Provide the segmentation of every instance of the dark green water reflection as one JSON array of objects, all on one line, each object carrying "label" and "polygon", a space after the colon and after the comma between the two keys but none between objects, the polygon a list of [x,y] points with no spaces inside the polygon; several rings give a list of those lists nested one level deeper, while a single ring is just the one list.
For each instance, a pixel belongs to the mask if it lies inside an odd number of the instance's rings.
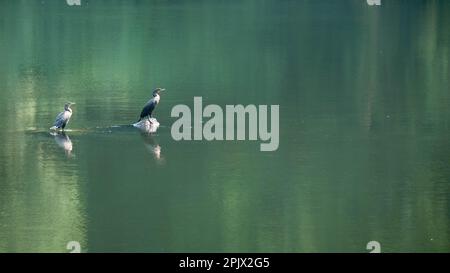
[{"label": "dark green water reflection", "polygon": [[[381,7],[370,7],[363,1],[249,1],[82,1],[82,7],[68,7],[63,0],[26,1],[4,0],[0,6],[0,252],[48,251],[65,252],[67,241],[79,241],[83,251],[137,251],[160,252],[205,251],[262,252],[324,252],[347,251],[366,252],[367,241],[378,240],[384,252],[450,251],[450,157],[449,63],[450,1],[382,1]],[[193,96],[202,96],[205,104],[280,104],[280,146],[277,152],[259,152],[259,142],[175,142],[170,135],[171,108],[180,103],[192,105]],[[168,88],[155,115],[162,125],[155,136],[144,136],[126,125],[134,122],[153,88],[159,86]],[[47,131],[66,100],[77,102],[67,136],[53,136]]]}]

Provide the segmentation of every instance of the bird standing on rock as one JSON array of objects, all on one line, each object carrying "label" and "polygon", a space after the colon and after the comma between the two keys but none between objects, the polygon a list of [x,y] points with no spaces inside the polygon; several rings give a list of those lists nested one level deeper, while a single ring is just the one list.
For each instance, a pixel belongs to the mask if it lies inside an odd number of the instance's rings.
[{"label": "bird standing on rock", "polygon": [[64,111],[58,114],[55,120],[54,125],[49,129],[53,130],[57,130],[60,129],[64,131],[64,129],[68,123],[72,115],[72,109],[69,107],[71,106],[75,104],[76,103],[67,102],[64,107]]},{"label": "bird standing on rock", "polygon": [[145,105],[141,112],[140,117],[138,121],[140,121],[145,118],[147,118],[150,120],[151,117],[152,119],[152,113],[156,107],[159,103],[160,99],[160,92],[164,91],[166,89],[160,88],[158,88],[153,91],[152,97]]}]

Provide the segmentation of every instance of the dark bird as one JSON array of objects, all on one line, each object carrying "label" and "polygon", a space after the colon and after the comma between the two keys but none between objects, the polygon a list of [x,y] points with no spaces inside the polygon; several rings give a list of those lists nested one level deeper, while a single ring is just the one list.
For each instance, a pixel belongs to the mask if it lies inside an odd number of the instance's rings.
[{"label": "dark bird", "polygon": [[64,111],[58,114],[55,120],[54,125],[49,129],[54,130],[60,129],[64,130],[64,129],[68,123],[72,115],[72,110],[70,107],[70,106],[76,104],[74,103],[69,102],[64,105]]},{"label": "dark bird", "polygon": [[140,117],[138,121],[140,121],[145,118],[152,118],[152,113],[158,104],[160,100],[160,92],[164,91],[166,89],[160,88],[158,88],[153,91],[153,93],[152,98],[147,102],[141,112]]}]

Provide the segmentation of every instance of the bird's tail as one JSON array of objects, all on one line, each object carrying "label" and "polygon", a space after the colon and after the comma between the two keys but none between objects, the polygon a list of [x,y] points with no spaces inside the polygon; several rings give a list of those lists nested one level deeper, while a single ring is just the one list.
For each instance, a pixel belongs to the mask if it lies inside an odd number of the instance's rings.
[{"label": "bird's tail", "polygon": [[49,128],[51,129],[49,130],[57,130],[59,128],[55,126],[53,126]]}]

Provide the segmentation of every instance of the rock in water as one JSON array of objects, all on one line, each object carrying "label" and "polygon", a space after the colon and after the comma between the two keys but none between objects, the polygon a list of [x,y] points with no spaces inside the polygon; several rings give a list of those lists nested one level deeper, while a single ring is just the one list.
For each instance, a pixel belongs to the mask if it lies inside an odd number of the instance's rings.
[{"label": "rock in water", "polygon": [[156,132],[160,124],[159,123],[155,118],[145,118],[140,121],[136,123],[133,124],[133,126],[140,129],[145,132],[149,133],[153,133]]}]

